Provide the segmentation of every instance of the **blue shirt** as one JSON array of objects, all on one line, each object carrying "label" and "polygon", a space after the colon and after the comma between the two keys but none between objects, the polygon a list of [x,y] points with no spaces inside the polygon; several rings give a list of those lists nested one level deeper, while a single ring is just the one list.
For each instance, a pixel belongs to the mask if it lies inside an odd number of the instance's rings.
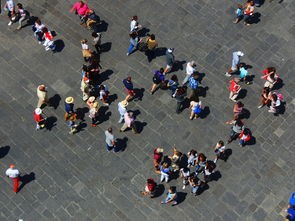
[{"label": "blue shirt", "polygon": [[189,79],[189,87],[192,89],[197,89],[198,87],[198,81],[195,79],[194,78],[192,75]]},{"label": "blue shirt", "polygon": [[73,107],[74,109],[74,104],[71,104],[65,103],[65,110],[67,113],[71,113],[74,112]]},{"label": "blue shirt", "polygon": [[162,73],[158,70],[154,72],[154,75],[158,80],[163,81],[165,80],[165,77],[163,73]]},{"label": "blue shirt", "polygon": [[133,84],[130,80],[130,82],[126,80],[128,79],[125,79],[124,78],[123,83],[127,90],[133,90]]}]

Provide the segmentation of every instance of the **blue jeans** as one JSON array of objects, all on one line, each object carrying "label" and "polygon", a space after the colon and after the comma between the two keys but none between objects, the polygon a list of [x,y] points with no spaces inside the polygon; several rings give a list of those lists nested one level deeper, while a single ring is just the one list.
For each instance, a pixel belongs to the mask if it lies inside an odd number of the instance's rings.
[{"label": "blue jeans", "polygon": [[135,46],[134,45],[130,43],[130,45],[128,49],[128,54],[130,54],[134,48]]},{"label": "blue jeans", "polygon": [[109,146],[107,143],[106,146],[107,151],[111,151],[113,147],[114,146]]},{"label": "blue jeans", "polygon": [[241,146],[245,146],[246,142],[244,140],[240,140],[239,142]]},{"label": "blue jeans", "polygon": [[191,190],[193,194],[196,194],[199,188],[199,186],[194,186],[196,187],[192,187]]}]

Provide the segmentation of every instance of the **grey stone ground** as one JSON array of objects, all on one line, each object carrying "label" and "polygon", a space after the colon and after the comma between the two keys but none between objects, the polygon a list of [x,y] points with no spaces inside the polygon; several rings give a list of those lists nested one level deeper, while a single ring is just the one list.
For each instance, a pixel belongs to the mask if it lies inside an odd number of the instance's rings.
[{"label": "grey stone ground", "polygon": [[[95,128],[88,127],[90,122],[86,113],[87,126],[75,136],[69,136],[67,127],[62,118],[64,113],[63,99],[67,96],[75,96],[75,108],[84,107],[79,89],[82,60],[79,41],[83,38],[90,38],[90,32],[79,26],[77,17],[67,12],[74,1],[40,0],[23,0],[23,4],[36,16],[40,17],[57,35],[56,39],[63,39],[65,46],[62,51],[53,55],[38,44],[29,27],[15,32],[16,25],[8,28],[6,16],[1,16],[0,57],[1,76],[0,99],[1,105],[0,112],[1,124],[0,143],[2,147],[9,146],[9,153],[1,158],[0,220],[15,220],[22,217],[25,221],[46,220],[210,220],[218,221],[245,220],[282,220],[281,212],[294,188],[293,164],[294,152],[294,71],[295,3],[291,0],[285,0],[280,4],[275,0],[270,3],[266,0],[264,5],[255,11],[261,13],[260,22],[249,27],[232,24],[235,3],[223,0],[216,1],[202,0],[195,1],[181,0],[131,0],[127,1],[111,0],[89,1],[89,5],[108,23],[107,31],[103,33],[103,43],[111,44],[111,49],[101,55],[103,70],[111,73],[105,83],[110,86],[111,94],[116,94],[118,98],[107,111],[109,119]],[[222,176],[218,181],[209,183],[210,188],[198,197],[191,196],[187,188],[185,201],[175,207],[159,204],[163,196],[152,200],[138,195],[148,177],[159,179],[152,171],[152,149],[158,145],[164,145],[166,155],[171,153],[170,146],[175,145],[185,153],[193,147],[213,159],[214,154],[211,148],[220,138],[226,140],[230,128],[224,123],[232,117],[232,102],[228,100],[227,79],[223,74],[231,60],[231,53],[238,48],[245,53],[243,61],[253,66],[251,73],[255,75],[254,84],[246,87],[248,93],[243,101],[252,114],[245,124],[251,128],[257,141],[256,145],[240,148],[235,141],[227,147],[234,151],[227,162],[218,162],[218,169]],[[209,87],[206,98],[202,99],[204,105],[209,107],[211,113],[204,119],[190,121],[188,109],[179,115],[174,114],[175,103],[165,91],[158,91],[152,96],[147,93],[151,84],[152,71],[164,65],[165,57],[158,57],[149,65],[144,55],[138,52],[127,57],[129,20],[134,13],[138,15],[142,24],[156,34],[160,47],[174,47],[176,58],[181,61],[197,60],[198,70],[206,74],[203,84]],[[262,69],[274,64],[285,83],[282,92],[287,103],[285,114],[275,117],[265,109],[257,110],[260,92],[263,82],[260,78]],[[131,132],[119,133],[117,105],[125,96],[121,80],[128,75],[133,76],[135,87],[145,89],[142,101],[130,102],[129,110],[139,110],[138,121],[146,123],[140,135],[135,135]],[[47,84],[51,96],[58,94],[61,98],[58,108],[46,108],[46,114],[57,119],[51,131],[35,131],[32,113],[37,103],[35,91],[39,83]],[[11,182],[3,174],[10,163],[15,163],[23,174],[35,173],[35,180],[29,183],[16,195],[12,192]],[[103,131],[110,126],[114,127],[117,138],[128,138],[126,150],[117,154],[105,152]],[[181,180],[172,180],[171,184],[181,187]],[[184,76],[184,71],[175,72],[181,80]]]}]

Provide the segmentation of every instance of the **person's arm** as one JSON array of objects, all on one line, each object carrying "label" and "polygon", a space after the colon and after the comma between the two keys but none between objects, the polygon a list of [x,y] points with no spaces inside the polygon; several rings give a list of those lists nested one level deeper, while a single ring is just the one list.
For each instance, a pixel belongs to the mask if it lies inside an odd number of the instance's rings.
[{"label": "person's arm", "polygon": [[174,192],[173,197],[166,201],[166,205],[167,204],[171,202],[176,198],[176,194]]},{"label": "person's arm", "polygon": [[71,13],[76,10],[77,10],[77,4],[76,2],[70,10]]}]

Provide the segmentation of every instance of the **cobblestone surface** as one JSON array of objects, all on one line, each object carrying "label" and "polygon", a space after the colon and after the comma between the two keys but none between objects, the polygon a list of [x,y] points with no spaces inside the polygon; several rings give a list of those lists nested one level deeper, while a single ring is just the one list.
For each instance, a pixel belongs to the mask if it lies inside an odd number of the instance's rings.
[{"label": "cobblestone surface", "polygon": [[[86,125],[77,135],[69,136],[67,126],[63,120],[63,100],[68,96],[75,96],[75,108],[84,107],[79,89],[80,83],[80,68],[83,63],[80,48],[80,39],[85,38],[91,39],[90,32],[81,27],[76,16],[67,12],[75,1],[39,0],[22,0],[23,5],[35,16],[41,17],[42,21],[57,33],[56,40],[62,40],[65,46],[61,52],[53,54],[44,50],[34,38],[30,26],[16,32],[16,24],[8,28],[6,16],[1,15],[0,52],[1,81],[0,94],[0,115],[1,123],[0,132],[2,180],[0,194],[1,220],[63,220],[96,221],[109,220],[209,220],[219,221],[242,220],[279,220],[283,218],[280,214],[294,186],[293,166],[294,150],[294,58],[295,33],[294,18],[295,5],[292,0],[266,2],[255,11],[260,13],[259,22],[249,27],[232,23],[235,3],[222,0],[217,1],[159,0],[105,0],[95,1],[89,0],[89,4],[105,22],[102,42],[107,51],[102,53],[101,58],[106,84],[117,98],[106,111],[110,117],[96,128],[89,127],[90,121],[86,113]],[[231,53],[236,50],[242,50],[245,54],[243,61],[252,66],[251,73],[255,76],[253,85],[244,87],[248,94],[243,100],[251,115],[245,124],[251,129],[257,141],[255,145],[240,148],[235,141],[227,147],[232,149],[232,154],[227,162],[218,162],[218,169],[222,176],[218,181],[209,183],[210,188],[197,197],[191,196],[188,189],[182,192],[187,194],[184,201],[175,207],[160,204],[160,198],[152,199],[142,197],[139,193],[145,183],[145,179],[151,177],[159,179],[152,171],[152,149],[158,145],[164,146],[166,154],[171,154],[170,147],[174,145],[185,153],[193,147],[213,160],[214,154],[211,147],[220,139],[226,140],[230,128],[224,123],[232,117],[232,103],[228,98],[228,79],[223,75],[231,60]],[[198,65],[198,71],[205,73],[202,84],[209,87],[206,98],[201,99],[208,108],[209,112],[207,118],[190,121],[187,108],[180,116],[174,113],[176,104],[166,91],[157,91],[153,96],[147,93],[152,82],[152,71],[165,65],[165,57],[161,56],[148,63],[146,57],[138,51],[127,58],[129,19],[134,14],[138,15],[141,23],[156,35],[160,47],[174,47],[177,60],[187,62],[194,59]],[[276,118],[265,109],[257,109],[261,88],[264,82],[259,78],[264,68],[272,65],[276,67],[285,84],[280,90],[286,101],[286,112]],[[135,86],[143,92],[143,99],[129,103],[129,110],[138,110],[137,120],[142,123],[143,129],[139,136],[131,132],[119,133],[117,105],[125,96],[121,80],[128,75],[132,76]],[[48,85],[49,95],[61,98],[58,108],[46,108],[45,112],[55,122],[51,130],[35,131],[32,113],[37,103],[36,86],[41,83]],[[13,194],[11,183],[3,174],[10,163],[15,163],[23,174],[35,173],[35,180],[29,183],[17,194]],[[104,132],[109,126],[113,126],[116,137],[127,140],[126,150],[117,154],[105,152]],[[179,69],[175,72],[182,81],[184,71]],[[181,186],[181,180],[172,180],[171,185]]]}]

